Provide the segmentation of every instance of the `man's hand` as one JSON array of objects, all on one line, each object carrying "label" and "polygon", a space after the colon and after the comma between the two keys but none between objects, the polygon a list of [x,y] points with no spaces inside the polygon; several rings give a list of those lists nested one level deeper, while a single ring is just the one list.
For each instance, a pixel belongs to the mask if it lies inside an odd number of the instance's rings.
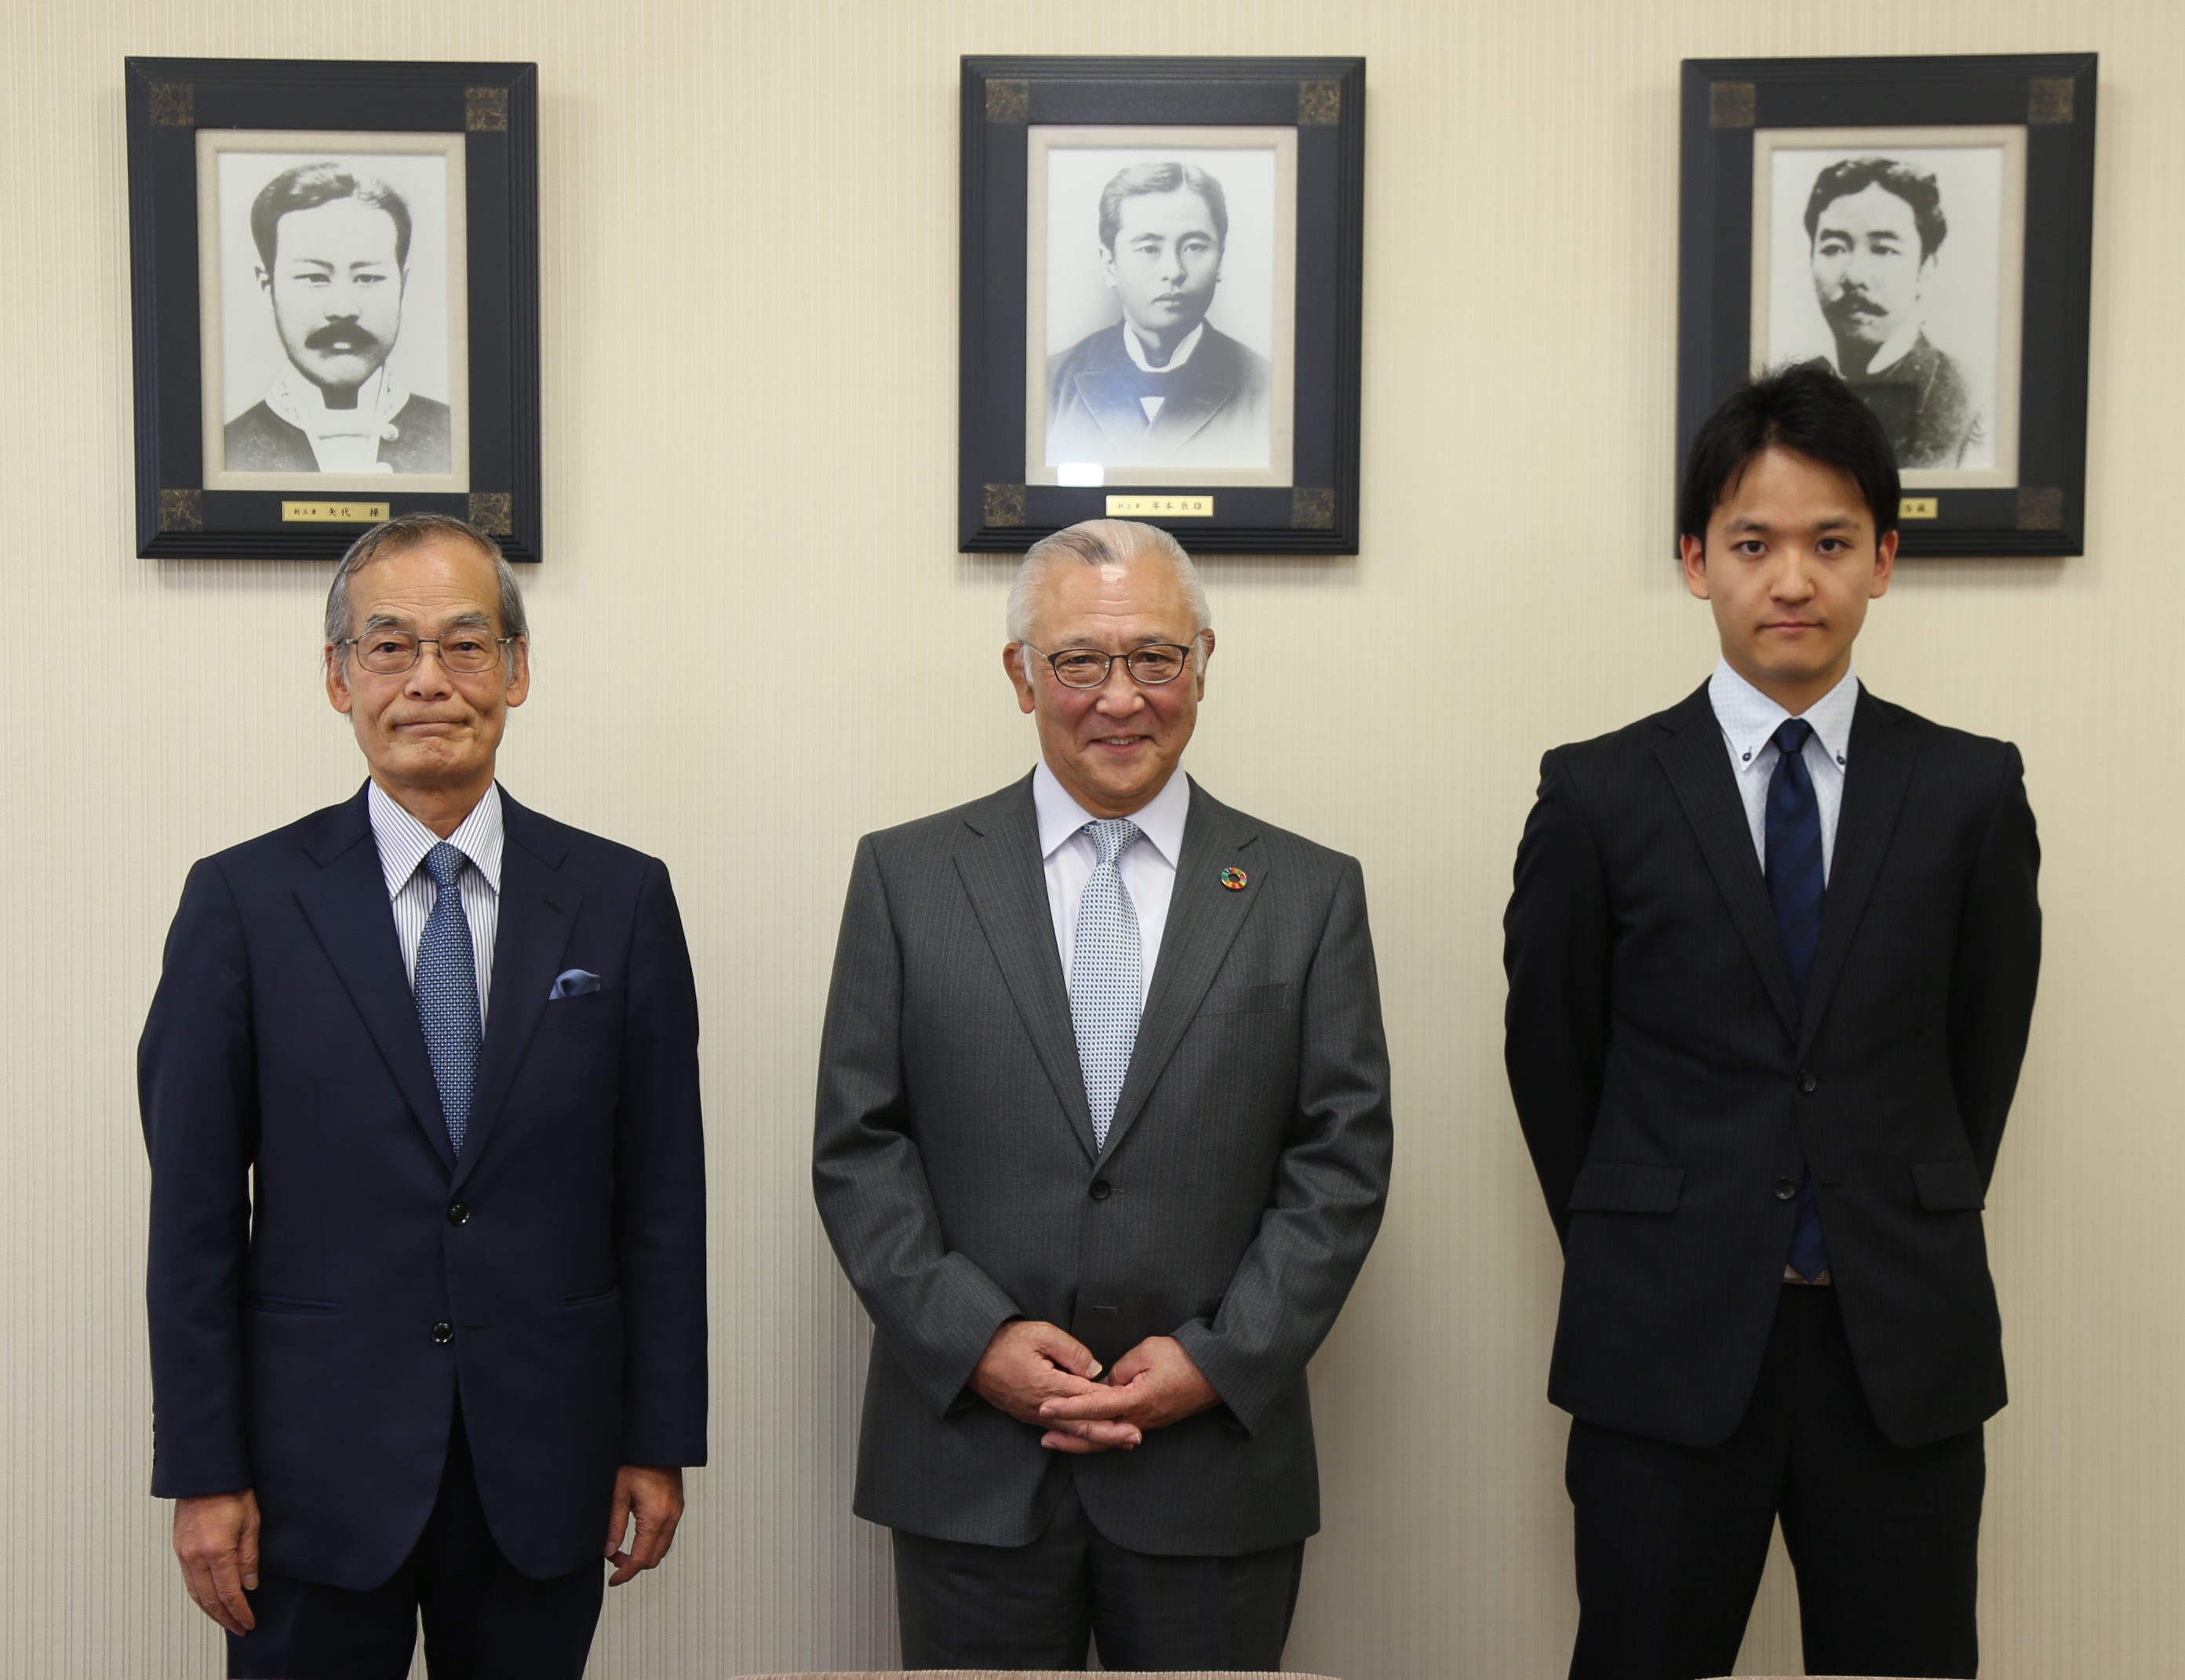
[{"label": "man's hand", "polygon": [[[1160,1336],[1146,1339],[1122,1357],[1111,1372],[1108,1384],[1046,1401],[1040,1408],[1040,1420],[1052,1424],[1053,1431],[1127,1427],[1141,1433],[1170,1425],[1221,1403],[1220,1396],[1176,1338]],[[1057,1444],[1052,1431],[1047,1444]]]},{"label": "man's hand", "polygon": [[[643,1571],[655,1568],[668,1554],[685,1506],[682,1471],[679,1468],[623,1465],[618,1470],[604,1555],[617,1566],[606,1584],[618,1588]],[[626,1550],[623,1544],[627,1532],[634,1527]]]},{"label": "man's hand", "polygon": [[176,1504],[173,1544],[191,1598],[205,1614],[229,1632],[240,1636],[253,1631],[256,1623],[245,1592],[258,1588],[260,1517],[252,1489],[239,1492],[180,1498]]},{"label": "man's hand", "polygon": [[1056,1325],[1039,1321],[1015,1320],[998,1330],[969,1380],[973,1392],[1009,1416],[1027,1424],[1048,1425],[1041,1445],[1056,1450],[1080,1454],[1137,1445],[1143,1436],[1134,1425],[1096,1420],[1054,1425],[1044,1408],[1059,1399],[1106,1392],[1096,1381],[1103,1369],[1087,1348]]}]

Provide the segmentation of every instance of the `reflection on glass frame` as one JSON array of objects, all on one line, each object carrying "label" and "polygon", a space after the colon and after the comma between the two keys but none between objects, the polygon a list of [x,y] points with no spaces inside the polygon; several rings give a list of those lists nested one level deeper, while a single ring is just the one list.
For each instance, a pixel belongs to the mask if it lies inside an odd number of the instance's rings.
[{"label": "reflection on glass frame", "polygon": [[1704,416],[1750,371],[1812,359],[1833,366],[1874,409],[1895,446],[1905,491],[1899,551],[1908,555],[2076,554],[2082,540],[2095,58],[2090,54],[1893,59],[1688,61],[1685,66],[1679,423],[1679,456]]},{"label": "reflection on glass frame", "polygon": [[540,552],[536,76],[529,64],[131,59],[126,67],[137,391],[138,553],[153,557],[332,557],[377,519],[417,510],[464,517],[495,535],[511,560],[537,560]]},{"label": "reflection on glass frame", "polygon": [[1363,60],[982,59],[964,60],[964,241],[959,426],[959,540],[966,551],[1020,551],[1049,530],[1106,512],[1165,525],[1196,552],[1355,552],[1363,168]]}]

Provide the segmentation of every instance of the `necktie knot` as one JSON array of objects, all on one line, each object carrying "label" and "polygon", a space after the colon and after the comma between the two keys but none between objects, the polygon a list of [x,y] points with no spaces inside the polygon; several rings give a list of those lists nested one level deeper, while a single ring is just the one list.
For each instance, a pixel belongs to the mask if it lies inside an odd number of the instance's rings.
[{"label": "necktie knot", "polygon": [[422,866],[440,889],[444,891],[454,885],[468,863],[466,854],[445,841],[435,844],[423,860]]},{"label": "necktie knot", "polygon": [[1780,724],[1771,738],[1780,753],[1786,757],[1795,757],[1802,754],[1807,742],[1814,733],[1811,724],[1802,718],[1789,718]]},{"label": "necktie knot", "polygon": [[1123,850],[1140,836],[1142,831],[1128,819],[1097,820],[1086,826],[1093,842],[1099,867],[1113,866]]}]

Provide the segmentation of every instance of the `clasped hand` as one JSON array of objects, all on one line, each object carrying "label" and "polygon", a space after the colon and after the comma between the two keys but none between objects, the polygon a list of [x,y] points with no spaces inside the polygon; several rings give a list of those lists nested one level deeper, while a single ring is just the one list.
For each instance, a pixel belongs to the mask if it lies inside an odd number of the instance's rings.
[{"label": "clasped hand", "polygon": [[1055,1324],[1018,1319],[998,1330],[969,1381],[974,1392],[1020,1422],[1046,1426],[1040,1444],[1048,1449],[1077,1454],[1137,1447],[1148,1431],[1171,1425],[1220,1403],[1220,1397],[1176,1337],[1149,1337],[1126,1352],[1102,1382],[1103,1367],[1084,1346]]}]

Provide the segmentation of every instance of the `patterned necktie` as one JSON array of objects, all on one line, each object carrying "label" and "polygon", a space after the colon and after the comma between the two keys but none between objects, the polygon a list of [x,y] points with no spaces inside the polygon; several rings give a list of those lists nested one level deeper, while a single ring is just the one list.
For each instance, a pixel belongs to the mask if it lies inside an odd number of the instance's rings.
[{"label": "patterned necktie", "polygon": [[[1765,808],[1766,882],[1801,1011],[1807,1007],[1824,906],[1825,882],[1818,799],[1802,750],[1813,733],[1811,724],[1796,718],[1784,721],[1771,737],[1780,753],[1769,780]],[[1810,1168],[1803,1172],[1789,1263],[1800,1275],[1813,1281],[1828,1269],[1829,1260]]]},{"label": "patterned necktie", "polygon": [[417,951],[414,984],[416,1003],[450,1141],[459,1156],[465,1138],[482,1038],[473,944],[458,884],[468,860],[461,850],[443,841],[432,848],[421,865],[437,884],[437,896]]},{"label": "patterned necktie", "polygon": [[1084,888],[1078,909],[1070,983],[1072,1019],[1097,1146],[1103,1149],[1133,1050],[1144,997],[1140,927],[1133,903],[1120,876],[1119,858],[1142,832],[1126,819],[1092,821],[1085,829],[1095,845],[1098,862]]}]

